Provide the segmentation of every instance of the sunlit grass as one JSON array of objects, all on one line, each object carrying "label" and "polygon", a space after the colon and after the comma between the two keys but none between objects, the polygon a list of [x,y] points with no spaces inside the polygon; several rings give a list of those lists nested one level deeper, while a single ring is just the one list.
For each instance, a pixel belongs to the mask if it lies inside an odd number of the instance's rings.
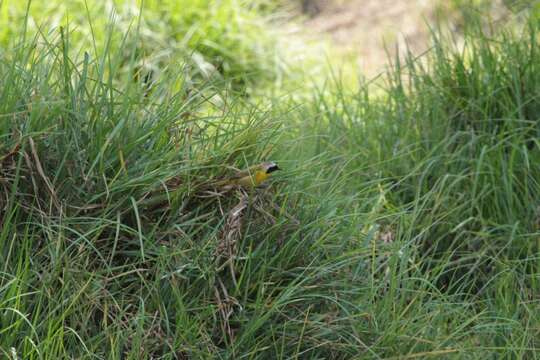
[{"label": "sunlit grass", "polygon": [[[5,47],[0,56],[0,346],[1,357],[26,359],[93,358],[121,359],[276,358],[483,358],[490,357],[535,358],[539,346],[540,310],[537,304],[539,252],[540,149],[538,144],[539,84],[538,23],[533,20],[521,35],[503,31],[491,37],[474,27],[465,32],[465,50],[436,35],[432,49],[420,62],[411,58],[393,65],[384,85],[361,86],[354,93],[334,76],[331,85],[301,96],[251,97],[233,92],[225,79],[194,79],[191,58],[178,57],[154,74],[151,83],[139,74],[137,31],[122,43],[96,50],[75,51],[77,28],[58,29]],[[240,168],[271,158],[283,168],[265,188],[245,194],[208,192],[206,184],[227,174],[229,166]],[[239,215],[231,211],[245,200],[246,208]]]}]

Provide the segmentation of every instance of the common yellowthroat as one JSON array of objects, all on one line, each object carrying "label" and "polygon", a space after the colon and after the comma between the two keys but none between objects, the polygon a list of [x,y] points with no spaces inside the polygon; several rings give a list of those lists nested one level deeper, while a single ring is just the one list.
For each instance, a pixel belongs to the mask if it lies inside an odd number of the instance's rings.
[{"label": "common yellowthroat", "polygon": [[272,172],[279,170],[281,170],[276,163],[272,162],[264,162],[257,165],[252,166],[246,170],[240,171],[235,174],[231,177],[225,180],[217,182],[215,185],[219,187],[229,188],[232,187],[237,186],[245,188],[250,188],[257,187],[269,178]]}]

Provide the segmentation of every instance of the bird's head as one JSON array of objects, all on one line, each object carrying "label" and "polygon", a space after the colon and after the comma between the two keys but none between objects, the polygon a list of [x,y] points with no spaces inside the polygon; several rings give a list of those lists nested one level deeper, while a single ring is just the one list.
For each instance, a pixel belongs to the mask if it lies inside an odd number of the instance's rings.
[{"label": "bird's head", "polygon": [[275,162],[265,162],[261,164],[261,170],[265,172],[267,174],[269,174],[275,171],[280,170],[281,170]]}]

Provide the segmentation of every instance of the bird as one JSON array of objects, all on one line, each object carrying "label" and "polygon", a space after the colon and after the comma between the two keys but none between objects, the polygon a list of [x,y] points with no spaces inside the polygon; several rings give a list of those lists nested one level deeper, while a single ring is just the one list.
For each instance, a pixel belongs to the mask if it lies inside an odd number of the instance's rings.
[{"label": "bird", "polygon": [[229,178],[215,183],[214,186],[229,189],[236,187],[240,187],[246,189],[254,188],[260,185],[268,179],[274,171],[281,170],[275,162],[268,161],[270,162],[265,162],[252,166],[245,170],[238,172]]}]

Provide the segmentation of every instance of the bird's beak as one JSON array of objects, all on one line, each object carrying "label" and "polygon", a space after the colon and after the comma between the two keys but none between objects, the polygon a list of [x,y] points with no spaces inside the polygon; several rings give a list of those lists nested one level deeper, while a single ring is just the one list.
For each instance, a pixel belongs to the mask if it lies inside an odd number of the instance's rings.
[{"label": "bird's beak", "polygon": [[269,173],[279,170],[281,170],[278,166],[277,164],[275,165],[270,166],[267,170],[267,173]]}]

